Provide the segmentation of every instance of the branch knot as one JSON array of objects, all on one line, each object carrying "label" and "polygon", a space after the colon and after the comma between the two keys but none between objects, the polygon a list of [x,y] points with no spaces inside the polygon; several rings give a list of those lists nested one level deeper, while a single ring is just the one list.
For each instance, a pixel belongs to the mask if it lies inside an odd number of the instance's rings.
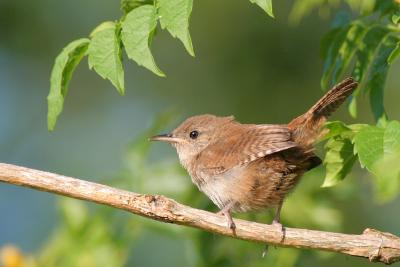
[{"label": "branch knot", "polygon": [[391,264],[400,260],[400,245],[398,241],[399,238],[391,233],[383,232],[370,228],[364,229],[363,235],[371,236],[372,238],[377,239],[378,245],[376,249],[370,251],[368,257],[371,262],[376,262],[380,261],[386,264]]}]

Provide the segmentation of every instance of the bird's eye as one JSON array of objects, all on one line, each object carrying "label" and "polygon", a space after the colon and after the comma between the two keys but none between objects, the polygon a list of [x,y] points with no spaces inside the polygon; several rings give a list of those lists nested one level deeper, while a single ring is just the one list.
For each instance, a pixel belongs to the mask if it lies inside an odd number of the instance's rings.
[{"label": "bird's eye", "polygon": [[198,131],[194,130],[195,131],[191,131],[189,135],[191,139],[196,139],[198,137],[199,133]]}]

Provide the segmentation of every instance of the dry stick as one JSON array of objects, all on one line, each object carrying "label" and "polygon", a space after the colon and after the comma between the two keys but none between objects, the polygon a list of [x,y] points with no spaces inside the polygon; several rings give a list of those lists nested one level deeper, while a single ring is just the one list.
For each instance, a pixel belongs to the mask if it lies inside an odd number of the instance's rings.
[{"label": "dry stick", "polygon": [[284,239],[280,227],[235,219],[236,229],[234,233],[226,226],[225,218],[216,214],[186,206],[164,196],[139,194],[95,183],[46,172],[13,165],[0,163],[0,181],[75,198],[103,204],[127,211],[159,221],[194,227],[210,232],[245,240],[266,243],[278,246],[321,250],[337,252],[367,258],[371,261],[389,264],[400,261],[400,237],[368,228],[360,235],[354,235],[293,228],[285,228]]}]

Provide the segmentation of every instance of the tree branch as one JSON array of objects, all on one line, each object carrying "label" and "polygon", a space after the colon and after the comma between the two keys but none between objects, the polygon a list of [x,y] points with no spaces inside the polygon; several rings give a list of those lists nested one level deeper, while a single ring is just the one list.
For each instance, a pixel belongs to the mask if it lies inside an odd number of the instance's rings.
[{"label": "tree branch", "polygon": [[316,249],[335,252],[367,258],[371,261],[389,264],[400,261],[400,238],[394,235],[367,228],[361,235],[355,235],[291,228],[284,228],[284,234],[275,226],[235,219],[236,228],[235,232],[226,227],[225,217],[186,206],[166,197],[157,195],[144,195],[126,191],[95,183],[46,172],[13,165],[0,163],[0,181],[12,184],[36,189],[70,197],[89,201],[110,206],[152,219],[168,223],[173,223],[193,227],[210,232],[245,240],[270,244],[285,247],[292,247],[308,249]]}]

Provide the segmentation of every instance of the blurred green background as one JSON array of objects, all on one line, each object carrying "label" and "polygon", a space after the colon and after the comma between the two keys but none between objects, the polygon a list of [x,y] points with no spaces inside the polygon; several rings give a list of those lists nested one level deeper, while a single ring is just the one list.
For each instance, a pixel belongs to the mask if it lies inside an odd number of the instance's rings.
[{"label": "blurred green background", "polygon": [[[85,36],[101,21],[120,18],[119,1],[79,0],[62,1],[40,0],[33,1],[0,0],[0,161],[54,172],[113,185],[137,192],[164,194],[188,205],[213,211],[217,210],[190,182],[190,178],[179,166],[174,150],[164,144],[148,144],[147,137],[154,133],[171,129],[187,116],[204,113],[235,116],[239,121],[249,123],[284,123],[303,112],[322,95],[319,84],[322,68],[319,47],[321,37],[328,31],[330,19],[328,12],[314,12],[294,26],[287,21],[293,1],[274,1],[276,20],[271,19],[259,8],[245,0],[235,1],[195,0],[191,22],[191,31],[196,57],[192,58],[186,53],[182,45],[163,31],[158,32],[152,47],[156,61],[168,77],[161,78],[125,59],[127,96],[120,97],[110,83],[88,70],[85,59],[80,65],[72,80],[64,111],[54,133],[48,133],[46,127],[46,98],[49,87],[49,74],[55,57],[64,45],[74,39]],[[118,211],[6,184],[0,184],[0,248],[10,243],[34,259],[36,266],[311,266],[360,266],[373,265],[365,260],[336,254],[283,248],[271,249],[266,258],[261,258],[263,246],[182,227],[154,222]],[[324,168],[320,167],[305,176],[298,188],[288,199],[283,209],[282,220],[285,226],[352,233],[361,233],[365,228],[370,227],[400,235],[399,198],[388,203],[379,203],[375,200],[372,184],[373,178],[357,166],[344,182],[333,188],[320,188],[324,177]],[[400,119],[399,61],[390,71],[385,104],[390,118]],[[349,123],[373,121],[365,98],[357,120],[351,119],[344,107],[333,117]],[[260,215],[238,215],[242,217],[270,223],[272,216],[267,212]],[[337,9],[350,12],[344,4]]]}]

